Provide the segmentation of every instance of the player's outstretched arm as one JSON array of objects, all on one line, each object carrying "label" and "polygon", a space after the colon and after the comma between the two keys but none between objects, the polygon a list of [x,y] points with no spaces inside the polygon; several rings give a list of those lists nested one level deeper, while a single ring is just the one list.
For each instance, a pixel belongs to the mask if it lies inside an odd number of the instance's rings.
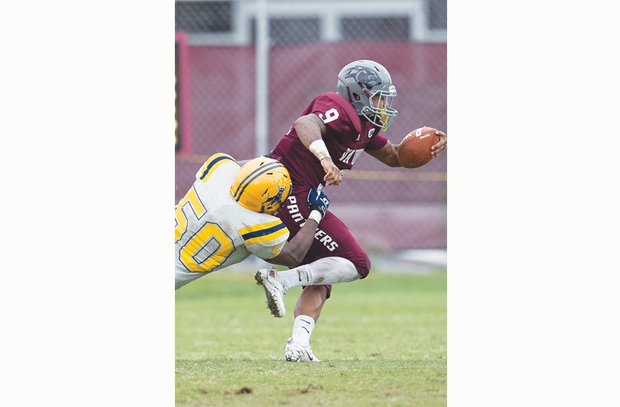
[{"label": "player's outstretched arm", "polygon": [[324,122],[315,114],[312,113],[299,118],[293,123],[296,133],[303,144],[307,148],[315,155],[320,162],[326,174],[324,178],[326,185],[339,185],[342,181],[342,175],[338,167],[334,164],[325,144],[321,136],[327,131]]},{"label": "player's outstretched arm", "polygon": [[306,255],[311,245],[314,240],[314,236],[320,222],[324,217],[328,210],[329,200],[325,194],[313,187],[309,192],[308,199],[308,203],[311,209],[311,212],[305,224],[295,236],[288,242],[284,245],[279,255],[273,258],[268,260],[270,263],[294,267],[300,263]]},{"label": "player's outstretched arm", "polygon": [[397,151],[398,145],[394,145],[388,140],[386,144],[381,148],[377,150],[366,150],[366,152],[375,158],[387,165],[391,167],[401,167],[398,160]]},{"label": "player's outstretched arm", "polygon": [[[397,151],[400,144],[393,144],[388,140],[386,144],[381,149],[375,150],[367,150],[367,153],[374,157],[380,161],[391,167],[399,167],[401,166],[398,159]],[[436,158],[441,152],[445,150],[447,143],[447,137],[444,132],[437,130],[436,133],[439,137],[439,141],[431,147],[431,154],[433,158]]]}]

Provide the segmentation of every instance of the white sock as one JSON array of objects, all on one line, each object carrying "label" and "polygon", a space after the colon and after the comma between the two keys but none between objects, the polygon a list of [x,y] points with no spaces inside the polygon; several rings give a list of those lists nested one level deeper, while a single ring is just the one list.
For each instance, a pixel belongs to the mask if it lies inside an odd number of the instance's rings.
[{"label": "white sock", "polygon": [[312,268],[308,265],[303,265],[291,269],[278,272],[278,277],[284,284],[286,289],[296,286],[301,285],[312,285],[311,282],[313,279],[312,273],[313,275]]},{"label": "white sock", "polygon": [[314,319],[312,317],[305,315],[300,315],[295,318],[292,333],[292,337],[294,341],[304,346],[309,346],[309,342],[315,323]]},{"label": "white sock", "polygon": [[283,282],[287,290],[288,289],[295,286],[325,285],[352,281],[361,278],[352,262],[342,257],[326,257],[306,265],[299,266],[288,270],[278,272],[278,276]]}]

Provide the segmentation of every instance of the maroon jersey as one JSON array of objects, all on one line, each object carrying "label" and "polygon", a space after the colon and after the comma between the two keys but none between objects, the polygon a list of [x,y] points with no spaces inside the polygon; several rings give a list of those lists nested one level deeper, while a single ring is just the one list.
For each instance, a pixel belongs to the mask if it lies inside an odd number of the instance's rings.
[{"label": "maroon jersey", "polygon": [[[376,150],[382,148],[389,140],[378,133],[380,129],[369,122],[360,118],[351,104],[336,92],[326,92],[314,99],[301,115],[302,116],[312,113],[316,114],[325,124],[327,131],[322,137],[333,161],[340,170],[350,170],[355,162],[364,150]],[[284,135],[271,154],[272,158],[282,162],[291,174],[293,185],[309,188],[318,186],[323,180],[325,173],[319,161],[303,144],[297,135],[295,130],[292,126],[288,133]]]}]

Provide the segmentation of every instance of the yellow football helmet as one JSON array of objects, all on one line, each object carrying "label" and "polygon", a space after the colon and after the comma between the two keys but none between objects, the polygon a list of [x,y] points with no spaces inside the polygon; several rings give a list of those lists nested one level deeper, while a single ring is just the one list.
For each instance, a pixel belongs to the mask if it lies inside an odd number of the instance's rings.
[{"label": "yellow football helmet", "polygon": [[239,169],[231,185],[230,192],[234,199],[245,208],[252,211],[262,213],[273,214],[278,211],[287,198],[290,192],[292,187],[290,175],[287,169],[278,161],[270,158],[262,157],[258,157],[248,162]]}]

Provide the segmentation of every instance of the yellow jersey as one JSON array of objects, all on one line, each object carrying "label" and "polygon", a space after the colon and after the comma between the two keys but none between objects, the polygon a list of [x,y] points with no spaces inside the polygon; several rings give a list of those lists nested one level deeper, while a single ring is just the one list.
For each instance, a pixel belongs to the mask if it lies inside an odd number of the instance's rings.
[{"label": "yellow jersey", "polygon": [[278,255],[289,236],[289,231],[280,219],[268,214],[254,212],[246,209],[236,202],[230,193],[230,186],[240,166],[231,156],[219,153],[210,157],[196,173],[196,180],[185,196],[179,202],[175,211],[175,289],[209,273],[240,262],[252,254],[262,259],[267,260]]}]

